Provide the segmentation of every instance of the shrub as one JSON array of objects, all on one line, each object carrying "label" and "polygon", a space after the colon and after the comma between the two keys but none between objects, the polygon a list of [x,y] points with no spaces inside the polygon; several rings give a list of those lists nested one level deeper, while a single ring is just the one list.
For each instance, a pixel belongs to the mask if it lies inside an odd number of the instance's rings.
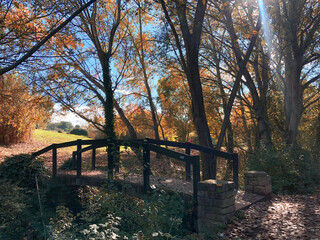
[{"label": "shrub", "polygon": [[278,146],[278,148],[268,148],[261,146],[259,150],[249,158],[248,166],[249,170],[265,171],[271,176],[273,188],[273,191],[277,193],[302,193],[311,192],[317,185],[320,181],[320,175],[319,171],[320,167],[320,162],[311,156],[311,154],[302,148],[289,146],[283,144]]},{"label": "shrub", "polygon": [[70,134],[79,135],[88,136],[88,134],[87,130],[79,128],[76,128],[72,130],[71,129]]},{"label": "shrub", "polygon": [[[73,170],[77,170],[77,163],[76,159],[70,158],[68,158],[60,167],[59,169],[62,170],[70,171]],[[82,170],[86,170],[90,169],[91,165],[91,163],[87,161],[86,162],[84,158],[81,165],[82,169]]]},{"label": "shrub", "polygon": [[0,198],[0,225],[9,224],[7,223],[13,221],[20,212],[22,212],[25,207],[25,205],[23,202],[23,196],[20,192],[19,190],[20,190],[16,185],[9,183],[3,180],[0,180],[0,193],[1,191]]},{"label": "shrub", "polygon": [[78,215],[79,219],[72,217],[67,209],[58,207],[57,212],[57,217],[51,219],[50,226],[52,234],[61,233],[59,239],[72,236],[83,239],[90,239],[90,237],[97,239],[181,239],[181,236],[185,236],[187,232],[183,225],[183,219],[185,207],[184,203],[178,195],[170,195],[162,191],[156,192],[152,197],[145,201],[117,192],[111,192],[99,191],[93,188],[93,191],[85,193],[84,210]]},{"label": "shrub", "polygon": [[35,177],[37,176],[39,183],[40,184],[49,177],[48,172],[44,165],[44,162],[38,158],[34,158],[30,155],[26,154],[17,155],[10,157],[6,157],[5,161],[0,164],[0,179],[3,179],[11,183],[17,184],[17,186],[25,188],[34,189],[36,186],[36,182]]}]

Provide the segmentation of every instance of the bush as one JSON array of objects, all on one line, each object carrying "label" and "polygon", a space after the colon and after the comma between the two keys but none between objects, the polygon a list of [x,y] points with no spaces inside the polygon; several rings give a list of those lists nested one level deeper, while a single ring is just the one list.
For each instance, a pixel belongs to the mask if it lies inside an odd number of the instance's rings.
[{"label": "bush", "polygon": [[271,176],[273,189],[274,193],[304,193],[311,192],[317,185],[320,181],[320,162],[311,156],[311,154],[302,148],[289,146],[282,144],[277,149],[273,148],[269,149],[263,146],[261,146],[259,151],[252,155],[249,160],[248,165],[249,170],[265,171]]},{"label": "bush", "polygon": [[48,172],[44,165],[44,162],[38,158],[34,158],[30,155],[26,154],[19,154],[21,155],[16,155],[12,157],[7,157],[4,162],[0,163],[0,178],[9,182],[15,184],[20,187],[32,189],[35,189],[36,183],[35,177],[37,176],[40,185],[49,176]]},{"label": "bush", "polygon": [[20,212],[22,212],[25,207],[25,205],[23,202],[23,196],[20,192],[19,190],[20,190],[16,185],[0,180],[0,193],[1,191],[0,198],[0,225],[8,224],[9,222],[13,221]]},{"label": "bush", "polygon": [[79,135],[88,136],[88,134],[87,130],[79,128],[76,128],[72,130],[71,129],[70,134]]},{"label": "bush", "polygon": [[170,195],[162,191],[156,192],[151,198],[146,201],[136,198],[128,196],[118,192],[106,192],[93,189],[93,191],[85,193],[84,209],[77,217],[73,217],[68,209],[61,207],[57,208],[57,214],[55,218],[51,219],[50,228],[53,235],[57,235],[57,239],[66,239],[72,237],[80,239],[90,239],[91,236],[97,239],[180,239],[188,233],[183,224],[183,219],[185,212],[185,204],[178,195]]}]

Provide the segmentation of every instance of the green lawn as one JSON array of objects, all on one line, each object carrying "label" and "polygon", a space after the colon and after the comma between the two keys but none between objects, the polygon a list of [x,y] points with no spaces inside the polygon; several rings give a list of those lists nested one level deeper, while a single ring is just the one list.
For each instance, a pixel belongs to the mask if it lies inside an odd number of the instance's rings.
[{"label": "green lawn", "polygon": [[[88,138],[88,137],[70,134],[64,133],[60,133],[53,131],[48,130],[36,129],[34,133],[33,139],[35,142],[39,142],[44,144],[48,146],[52,144],[56,144],[65,142],[74,141],[78,139],[87,140],[93,140],[92,138]],[[131,149],[129,146],[126,150],[126,148],[122,146],[120,149],[121,153],[123,151],[128,152],[126,151],[131,151]],[[72,147],[66,148],[62,148],[67,151],[71,151],[69,150],[75,151],[76,150],[76,146]],[[96,150],[99,151],[101,150]]]},{"label": "green lawn", "polygon": [[38,129],[36,129],[34,133],[34,140],[38,142],[42,142],[50,144],[55,143],[59,143],[73,141],[79,139],[88,140],[92,139],[84,136],[82,136],[64,133],[60,133],[53,131]]}]

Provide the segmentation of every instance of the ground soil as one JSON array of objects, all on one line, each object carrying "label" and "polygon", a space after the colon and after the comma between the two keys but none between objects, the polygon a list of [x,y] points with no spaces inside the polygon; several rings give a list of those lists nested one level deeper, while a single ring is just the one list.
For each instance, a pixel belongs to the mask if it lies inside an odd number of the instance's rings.
[{"label": "ground soil", "polygon": [[[218,234],[220,239],[244,239],[248,240],[261,239],[301,239],[320,240],[320,185],[318,191],[309,195],[272,195],[271,198],[254,204],[247,209],[240,211],[230,224],[228,224],[225,230]],[[47,146],[49,144],[43,143],[31,142],[13,145],[6,147],[0,145],[0,162],[4,161],[5,157],[21,153],[31,153]],[[175,162],[171,160],[164,162],[152,156],[154,164],[164,168],[164,172],[168,173],[168,169],[172,169],[172,165],[175,165]],[[58,167],[67,159],[71,157],[72,149],[70,150],[58,151]],[[102,166],[106,160],[105,151],[101,150],[97,155],[97,164]],[[175,175],[183,177],[183,166],[180,164],[174,168]],[[51,166],[51,153],[43,154],[43,158],[49,169]],[[88,162],[90,161],[90,153],[86,153],[83,158]]]}]

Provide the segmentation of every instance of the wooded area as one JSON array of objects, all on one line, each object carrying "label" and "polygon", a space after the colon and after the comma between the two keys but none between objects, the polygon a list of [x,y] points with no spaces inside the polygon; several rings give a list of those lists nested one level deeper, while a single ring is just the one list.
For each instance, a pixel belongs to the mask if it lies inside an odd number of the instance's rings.
[{"label": "wooded area", "polygon": [[[245,156],[255,153],[262,147],[279,149],[284,144],[290,148],[299,146],[310,152],[319,151],[320,140],[319,51],[320,8],[318,0],[258,1],[210,1],[163,0],[155,1],[83,1],[6,1],[1,2],[0,25],[1,123],[12,128],[16,124],[4,119],[10,107],[4,100],[10,92],[8,79],[24,79],[20,89],[28,88],[33,99],[41,96],[62,105],[64,109],[74,112],[110,138],[118,137],[135,139],[139,136],[186,141],[192,140],[206,147],[224,148],[229,152],[243,152]],[[202,159],[205,179],[215,177],[215,164],[209,155],[203,154]],[[22,127],[27,131],[35,124]],[[23,109],[15,104],[21,114]],[[7,139],[1,142],[9,143]]]}]

